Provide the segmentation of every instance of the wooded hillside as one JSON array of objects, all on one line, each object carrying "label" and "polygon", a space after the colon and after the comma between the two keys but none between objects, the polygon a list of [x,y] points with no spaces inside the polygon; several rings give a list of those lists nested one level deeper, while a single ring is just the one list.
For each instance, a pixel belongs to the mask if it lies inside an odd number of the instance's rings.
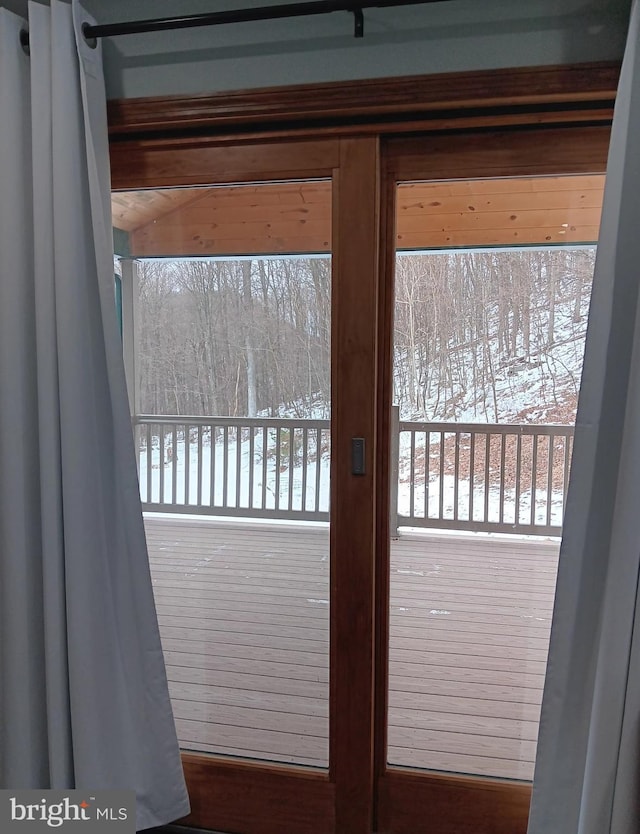
[{"label": "wooded hillside", "polygon": [[[574,420],[595,254],[595,247],[488,250],[401,255],[397,256],[394,394],[404,419],[570,423]],[[161,414],[254,416],[261,413],[328,417],[330,393],[330,259],[324,256],[225,260],[144,260],[137,263],[139,282],[139,378],[142,413]]]}]

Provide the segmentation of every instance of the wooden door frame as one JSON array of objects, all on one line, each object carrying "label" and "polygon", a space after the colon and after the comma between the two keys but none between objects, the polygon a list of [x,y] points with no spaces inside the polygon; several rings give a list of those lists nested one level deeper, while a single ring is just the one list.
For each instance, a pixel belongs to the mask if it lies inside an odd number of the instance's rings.
[{"label": "wooden door frame", "polygon": [[[334,389],[332,428],[332,523],[331,714],[332,732],[338,731],[327,774],[184,753],[183,758],[193,810],[185,822],[195,826],[258,834],[295,830],[297,834],[368,834],[415,834],[418,815],[430,807],[429,830],[437,834],[518,834],[525,831],[531,786],[494,780],[420,774],[386,766],[386,719],[389,559],[388,525],[389,425],[395,245],[395,191],[398,180],[586,172],[603,169],[619,67],[613,63],[380,80],[192,97],[111,102],[109,106],[112,183],[115,190],[327,177],[334,178],[333,251],[335,308],[340,314],[332,326]],[[352,476],[349,466],[351,437],[367,437],[366,476]],[[334,654],[338,641],[345,653]]]}]

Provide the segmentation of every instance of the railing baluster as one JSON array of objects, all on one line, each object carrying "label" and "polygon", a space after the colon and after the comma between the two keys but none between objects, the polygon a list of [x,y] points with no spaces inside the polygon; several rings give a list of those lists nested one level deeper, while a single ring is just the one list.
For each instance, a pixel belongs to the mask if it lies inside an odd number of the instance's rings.
[{"label": "railing baluster", "polygon": [[216,507],[215,498],[216,475],[217,455],[217,445],[216,426],[213,422],[210,427],[210,507]]},{"label": "railing baluster", "polygon": [[489,504],[491,484],[490,481],[490,462],[491,440],[491,434],[487,432],[485,435],[485,476],[484,499],[484,516],[483,521],[487,524],[489,521]]},{"label": "railing baluster", "polygon": [[505,481],[506,473],[505,469],[506,457],[506,445],[507,435],[502,433],[501,438],[501,454],[500,477],[500,487],[499,510],[499,523],[504,524],[504,509],[505,487]]},{"label": "railing baluster", "polygon": [[301,488],[302,492],[301,497],[301,510],[306,512],[307,506],[307,477],[308,455],[308,429],[303,426],[302,455],[302,484]]},{"label": "railing baluster", "polygon": [[240,508],[241,502],[241,491],[242,469],[242,427],[238,425],[236,428],[236,497],[235,506]]},{"label": "railing baluster", "polygon": [[438,519],[444,519],[444,469],[445,447],[445,435],[444,431],[440,431],[440,456],[439,479],[439,512]]},{"label": "railing baluster", "polygon": [[228,490],[229,485],[228,480],[229,454],[229,450],[228,446],[229,442],[229,428],[227,424],[223,428],[223,505],[225,508],[229,506],[228,501],[229,501]]},{"label": "railing baluster", "polygon": [[429,498],[430,476],[430,432],[425,432],[424,475],[424,517],[426,520],[429,516]]},{"label": "railing baluster", "polygon": [[248,507],[253,509],[254,503],[254,476],[255,454],[255,443],[254,428],[252,425],[249,429],[249,468],[248,491]]},{"label": "railing baluster", "polygon": [[264,425],[262,433],[262,501],[261,508],[266,510],[267,486],[267,470],[268,448],[268,428]]},{"label": "railing baluster", "polygon": [[536,522],[536,502],[537,480],[537,463],[538,441],[538,434],[532,434],[532,472],[531,495],[531,503],[530,524],[533,526]]},{"label": "railing baluster", "polygon": [[547,520],[547,525],[551,524],[552,510],[553,488],[554,449],[554,436],[552,432],[548,437],[548,462],[547,485],[547,512],[546,516]]},{"label": "railing baluster", "polygon": [[468,507],[469,517],[469,521],[474,521],[474,497],[475,475],[475,432],[471,431],[470,434],[470,458],[469,497]]},{"label": "railing baluster", "polygon": [[289,466],[288,489],[288,510],[291,512],[293,508],[293,491],[294,463],[295,430],[293,426],[289,428]]},{"label": "railing baluster", "polygon": [[279,425],[276,430],[276,472],[275,495],[275,507],[278,511],[280,508],[280,477],[281,455],[281,444],[282,440],[281,433],[281,428]]},{"label": "railing baluster", "polygon": [[164,482],[165,478],[164,479],[165,471],[164,473],[165,463],[165,444],[164,425],[160,425],[159,430],[159,504],[165,504]]},{"label": "railing baluster", "polygon": [[203,502],[202,498],[203,476],[203,426],[198,424],[197,455],[198,464],[197,471],[197,505],[202,506]]},{"label": "railing baluster", "polygon": [[411,430],[410,435],[410,516],[415,518],[415,480],[416,476],[415,463],[415,432]]},{"label": "railing baluster", "polygon": [[458,521],[459,483],[459,473],[460,451],[460,432],[456,431],[455,435],[454,458],[454,520]]},{"label": "railing baluster", "polygon": [[146,503],[152,503],[153,499],[152,488],[152,469],[153,465],[152,460],[152,438],[151,425],[150,423],[146,425],[147,450],[146,448],[147,458],[146,498]]},{"label": "railing baluster", "polygon": [[516,437],[516,482],[514,523],[518,526],[520,523],[520,508],[521,486],[521,478],[522,438],[521,434],[519,432]]},{"label": "railing baluster", "polygon": [[322,436],[322,429],[318,428],[316,431],[316,461],[315,484],[315,495],[314,508],[317,513],[320,509],[320,500],[321,478],[321,458]]},{"label": "railing baluster", "polygon": [[186,424],[184,428],[185,436],[184,434],[185,440],[184,446],[185,452],[185,459],[184,463],[185,469],[185,474],[184,481],[185,489],[184,504],[187,505],[190,503],[190,465],[191,461],[190,450],[190,426]]},{"label": "railing baluster", "polygon": [[172,490],[172,505],[177,505],[177,457],[178,459],[177,450],[177,426],[174,424],[172,431],[172,451],[171,464]]}]

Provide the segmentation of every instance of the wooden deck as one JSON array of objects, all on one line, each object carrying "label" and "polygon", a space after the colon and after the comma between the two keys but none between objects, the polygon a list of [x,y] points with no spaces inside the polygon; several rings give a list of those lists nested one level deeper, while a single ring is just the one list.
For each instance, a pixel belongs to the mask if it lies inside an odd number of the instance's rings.
[{"label": "wooden deck", "polygon": [[[146,521],[151,567],[178,735],[182,748],[323,767],[328,764],[328,529],[323,526],[266,524],[239,521],[195,520],[149,515]],[[406,533],[392,543],[391,640],[389,731],[389,763],[399,765],[519,779],[532,779],[538,723],[557,565],[558,541],[439,534]]]}]

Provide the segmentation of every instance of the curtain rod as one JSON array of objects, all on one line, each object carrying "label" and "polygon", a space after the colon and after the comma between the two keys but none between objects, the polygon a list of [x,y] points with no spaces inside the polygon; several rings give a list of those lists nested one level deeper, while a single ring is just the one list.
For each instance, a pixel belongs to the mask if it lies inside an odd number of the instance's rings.
[{"label": "curtain rod", "polygon": [[[326,14],[342,11],[354,14],[354,37],[364,37],[364,21],[363,10],[370,8],[383,8],[449,2],[449,0],[350,0],[312,0],[309,2],[298,2],[185,16],[161,18],[108,24],[83,24],[82,31],[87,41],[91,42],[98,38],[189,28],[290,18]],[[24,29],[20,34],[20,42],[26,50],[29,46],[29,34]]]}]

